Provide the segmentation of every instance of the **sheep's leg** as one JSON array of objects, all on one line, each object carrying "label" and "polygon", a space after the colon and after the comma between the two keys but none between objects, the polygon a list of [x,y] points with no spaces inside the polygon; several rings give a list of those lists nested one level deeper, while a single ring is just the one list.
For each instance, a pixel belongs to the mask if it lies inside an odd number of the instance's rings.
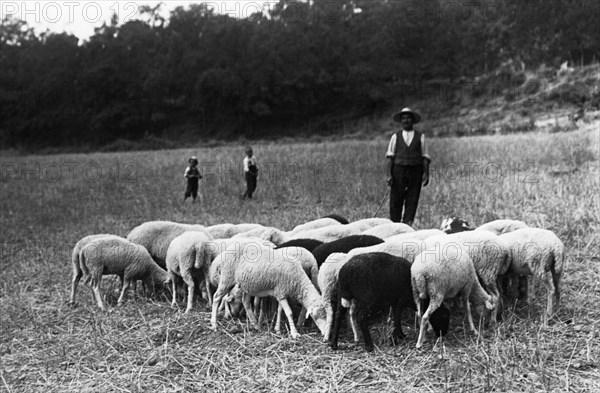
[{"label": "sheep's leg", "polygon": [[471,308],[468,294],[463,293],[462,295],[461,295],[468,321],[470,329],[476,335],[480,335],[475,327],[472,316]]},{"label": "sheep's leg", "polygon": [[336,309],[333,329],[330,334],[331,337],[330,342],[330,348],[334,350],[338,348],[339,331],[341,324],[345,317],[346,312],[346,308],[341,305],[341,299],[339,299],[336,305]]},{"label": "sheep's leg", "polygon": [[290,330],[290,334],[293,339],[298,339],[299,335],[296,329],[293,318],[293,314],[288,302],[287,299],[284,298],[279,300],[279,306],[282,307],[285,313],[289,323]]},{"label": "sheep's leg", "polygon": [[193,280],[191,280],[188,284],[188,294],[187,305],[185,313],[189,313],[193,308],[194,302],[195,289],[195,285]]},{"label": "sheep's leg", "polygon": [[420,320],[419,336],[417,341],[416,348],[420,348],[425,340],[426,331],[426,327],[428,324],[429,319],[432,313],[440,307],[442,303],[443,299],[435,297],[430,299],[429,305]]},{"label": "sheep's leg", "polygon": [[298,326],[302,329],[306,321],[307,309],[303,306],[302,306],[298,319]]},{"label": "sheep's leg", "polygon": [[365,350],[368,352],[372,352],[374,348],[373,342],[369,330],[369,321],[367,313],[362,310],[358,310],[357,315],[358,313],[358,323],[360,327],[360,330],[362,334],[365,346]]},{"label": "sheep's leg", "polygon": [[97,304],[102,310],[102,311],[106,311],[107,310],[102,298],[102,295],[100,287],[101,283],[101,275],[100,278],[93,281],[92,288],[94,296],[96,300]]},{"label": "sheep's leg", "polygon": [[131,281],[128,279],[122,279],[123,284],[122,286],[121,293],[118,299],[117,303],[118,305],[122,305],[124,301],[126,293],[130,285]]},{"label": "sheep's leg", "polygon": [[208,277],[208,272],[205,272],[204,284],[205,284],[206,291],[206,295],[208,302],[208,306],[211,307],[212,307],[212,294],[210,288],[210,281],[205,277]]},{"label": "sheep's leg", "polygon": [[280,334],[281,330],[281,317],[283,310],[281,303],[278,304],[278,305],[276,321],[274,331],[276,332],[274,333]]},{"label": "sheep's leg", "polygon": [[211,313],[211,329],[216,331],[217,327],[217,317],[218,309],[224,297],[234,285],[227,285],[220,282],[214,296]]},{"label": "sheep's leg", "polygon": [[176,307],[177,306],[177,302],[176,298],[177,296],[177,290],[176,279],[173,275],[171,280],[172,288],[172,301],[171,305],[172,307]]},{"label": "sheep's leg", "polygon": [[353,300],[349,309],[349,316],[351,328],[353,332],[353,338],[355,343],[358,343],[360,340],[360,332],[359,334],[360,328],[357,320],[356,309],[356,305],[354,301]]},{"label": "sheep's leg", "polygon": [[73,271],[72,286],[70,301],[71,304],[75,304],[75,299],[77,287],[83,274],[81,270],[79,269],[75,269],[74,267]]},{"label": "sheep's leg", "polygon": [[254,297],[253,303],[253,307],[256,314],[257,311],[259,315],[258,318],[258,322],[260,326],[263,323],[265,314],[263,308],[261,307],[262,303],[261,298],[259,297]]},{"label": "sheep's leg", "polygon": [[258,322],[255,314],[253,310],[252,309],[252,303],[249,294],[244,292],[242,296],[242,300],[247,316],[254,328],[258,330],[259,328]]},{"label": "sheep's leg", "polygon": [[323,333],[323,337],[325,341],[331,340],[330,339],[330,335],[332,330],[333,322],[333,309],[330,302],[327,302],[325,309],[326,309],[326,325],[325,330]]},{"label": "sheep's leg", "polygon": [[403,302],[402,304],[397,304],[394,306],[392,308],[394,323],[394,329],[392,333],[392,345],[396,345],[399,339],[405,338],[405,335],[402,330],[401,323],[401,317],[402,311],[405,306]]},{"label": "sheep's leg", "polygon": [[554,310],[553,302],[555,297],[555,288],[552,279],[551,273],[547,272],[544,277],[543,284],[546,288],[547,296],[546,310],[544,314],[543,322],[543,326],[546,327],[548,326],[548,319],[552,317]]}]

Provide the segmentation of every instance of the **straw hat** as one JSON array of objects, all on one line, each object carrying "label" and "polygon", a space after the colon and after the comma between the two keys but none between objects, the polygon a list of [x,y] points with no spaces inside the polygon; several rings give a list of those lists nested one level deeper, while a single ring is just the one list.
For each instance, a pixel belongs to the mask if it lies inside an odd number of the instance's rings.
[{"label": "straw hat", "polygon": [[419,123],[421,119],[421,116],[416,112],[412,111],[409,107],[405,107],[400,111],[396,113],[392,116],[393,120],[397,122],[401,122],[401,116],[404,114],[408,114],[412,115],[413,119],[413,124]]},{"label": "straw hat", "polygon": [[188,163],[191,164],[195,162],[197,164],[198,164],[198,160],[196,156],[193,156],[189,158]]}]

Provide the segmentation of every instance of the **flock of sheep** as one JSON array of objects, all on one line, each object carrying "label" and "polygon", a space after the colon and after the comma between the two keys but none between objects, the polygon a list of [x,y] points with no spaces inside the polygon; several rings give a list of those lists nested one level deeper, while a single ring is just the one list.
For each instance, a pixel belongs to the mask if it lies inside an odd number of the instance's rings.
[{"label": "flock of sheep", "polygon": [[[337,348],[339,331],[348,310],[355,343],[362,335],[366,351],[374,350],[368,323],[374,312],[391,310],[394,322],[393,343],[404,336],[399,319],[404,308],[416,309],[420,327],[416,347],[422,347],[428,326],[439,336],[448,332],[450,309],[444,302],[453,298],[461,299],[471,331],[478,335],[471,312],[471,304],[495,323],[504,294],[503,285],[507,278],[531,276],[546,287],[547,303],[543,319],[544,326],[559,304],[560,294],[559,286],[564,263],[564,245],[552,231],[527,226],[522,221],[496,220],[473,229],[465,221],[455,218],[444,220],[441,229],[414,230],[410,226],[383,218],[369,218],[350,222],[336,214],[302,224],[288,231],[256,224],[191,225],[165,221],[146,222],[133,229],[126,238],[105,234],[86,236],[75,245],[72,255],[73,275],[70,303],[75,303],[77,286],[81,278],[90,283],[98,306],[106,311],[100,286],[103,275],[116,274],[121,278],[122,285],[118,303],[123,303],[129,286],[141,279],[147,289],[162,287],[171,288],[175,307],[178,286],[182,281],[187,287],[187,312],[192,311],[196,295],[202,292],[211,308],[211,328],[215,330],[220,309],[227,316],[239,314],[242,305],[251,324],[258,329],[265,312],[264,297],[275,297],[278,303],[275,331],[279,332],[283,312],[289,323],[289,333],[294,338],[298,337],[292,306],[302,305],[297,324],[301,327],[309,316],[333,349]],[[532,300],[534,280],[527,280],[528,302]]]}]

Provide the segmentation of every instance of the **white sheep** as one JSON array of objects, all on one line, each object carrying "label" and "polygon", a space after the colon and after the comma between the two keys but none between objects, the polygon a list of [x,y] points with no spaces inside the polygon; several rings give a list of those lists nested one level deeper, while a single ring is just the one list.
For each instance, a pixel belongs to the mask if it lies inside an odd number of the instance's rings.
[{"label": "white sheep", "polygon": [[[478,305],[483,303],[489,311],[495,308],[494,300],[479,284],[473,263],[466,250],[457,243],[454,243],[450,246],[440,245],[441,249],[427,249],[416,256],[411,268],[411,275],[413,295],[420,320],[420,332],[416,347],[421,347],[425,338],[425,329],[433,312],[439,308],[445,299],[461,296],[466,311],[470,329],[476,334],[478,333],[473,322],[469,299]],[[430,300],[426,311],[423,310],[426,299]]]},{"label": "white sheep", "polygon": [[298,225],[291,230],[286,233],[291,236],[297,233],[329,226],[336,225],[342,225],[338,220],[328,217],[324,217],[326,218],[321,218]]},{"label": "white sheep", "polygon": [[369,235],[378,237],[384,239],[396,235],[414,232],[416,231],[408,225],[404,223],[394,223],[387,223],[375,226],[367,230],[362,233],[364,235]]},{"label": "white sheep", "polygon": [[356,227],[350,227],[351,223],[346,225],[336,225],[314,229],[296,233],[290,236],[288,240],[299,239],[314,239],[326,243],[353,235],[358,235],[362,232]]},{"label": "white sheep", "polygon": [[257,238],[261,239],[266,240],[276,245],[282,244],[290,239],[289,235],[285,232],[278,229],[274,227],[258,227],[248,231],[239,233],[230,238]]},{"label": "white sheep", "polygon": [[[499,236],[499,238],[507,244],[510,250],[510,266],[507,273],[508,276],[532,276],[537,280],[542,280],[547,292],[547,300],[546,311],[543,317],[543,325],[547,326],[548,319],[559,306],[560,302],[560,283],[564,265],[564,243],[551,231],[538,228],[522,228]],[[534,293],[533,280],[528,280],[528,303],[530,303]]]},{"label": "white sheep", "polygon": [[83,269],[87,268],[81,265],[80,259],[80,255],[82,248],[92,241],[101,238],[111,237],[114,238],[119,238],[121,237],[109,234],[96,234],[94,235],[90,235],[83,238],[78,241],[73,248],[71,260],[72,262],[72,284],[70,300],[70,304],[75,304],[76,291],[80,280],[83,275]]},{"label": "white sheep", "polygon": [[436,229],[427,229],[423,230],[420,230],[408,233],[400,234],[388,237],[383,241],[393,243],[399,242],[403,242],[407,239],[413,239],[424,240],[430,237],[441,235],[445,235],[445,233],[440,230]]},{"label": "white sheep", "polygon": [[361,233],[369,229],[380,225],[392,223],[391,219],[374,217],[372,218],[367,218],[354,221],[345,225],[348,227]]},{"label": "white sheep", "polygon": [[[445,252],[442,247],[451,247],[455,244],[459,245],[467,252],[473,263],[476,272],[485,290],[491,294],[496,305],[500,300],[500,295],[498,283],[500,277],[506,273],[510,264],[510,251],[507,244],[492,232],[483,230],[481,231],[471,231],[459,232],[447,235],[431,237],[424,241],[426,250],[435,249],[441,253]],[[492,323],[497,322],[497,315],[499,308],[497,306],[492,314]]]},{"label": "white sheep", "polygon": [[219,279],[219,284],[214,296],[211,318],[211,329],[217,329],[217,306],[225,294],[237,284],[243,293],[243,303],[247,314],[253,326],[258,327],[258,322],[252,308],[249,296],[274,296],[282,306],[290,325],[290,333],[293,338],[298,337],[291,310],[287,299],[291,298],[296,300],[304,306],[322,332],[325,324],[325,313],[323,301],[317,290],[305,273],[299,261],[283,252],[287,249],[275,249],[268,247],[264,247],[251,254],[245,251],[234,254],[222,254],[216,257],[221,259],[221,273]]},{"label": "white sheep", "polygon": [[352,256],[369,253],[378,252],[384,252],[398,257],[402,257],[412,263],[416,255],[418,255],[422,250],[424,243],[423,241],[417,238],[406,237],[402,241],[386,242],[367,247],[356,248],[348,252],[348,256]]},{"label": "white sheep", "polygon": [[499,220],[495,220],[481,225],[474,230],[484,230],[489,231],[497,235],[508,233],[514,231],[518,229],[526,228],[529,226],[522,221],[514,220],[501,219]]},{"label": "white sheep", "polygon": [[134,243],[144,246],[159,266],[166,268],[166,258],[167,250],[171,241],[178,236],[188,231],[193,231],[206,232],[206,227],[200,225],[184,224],[168,221],[148,221],[136,227],[128,234],[127,239]]},{"label": "white sheep", "polygon": [[121,293],[118,300],[118,305],[123,302],[129,285],[138,280],[142,280],[148,289],[158,285],[163,285],[168,277],[166,271],[156,264],[146,249],[142,246],[131,242],[124,238],[114,237],[101,237],[91,241],[80,250],[80,264],[82,268],[85,282],[90,282],[98,305],[102,310],[106,310],[102,297],[100,286],[103,275],[115,274],[120,277],[122,284]]},{"label": "white sheep", "polygon": [[[172,286],[173,295],[172,302],[172,306],[176,307],[176,276],[180,276],[188,287],[188,296],[186,314],[192,310],[194,301],[195,277],[198,281],[204,280],[207,293],[210,293],[208,276],[210,265],[210,256],[207,245],[211,240],[210,236],[203,232],[189,231],[175,238],[170,244],[167,251],[166,261],[167,273]],[[209,306],[211,305],[210,295],[208,298]]]}]

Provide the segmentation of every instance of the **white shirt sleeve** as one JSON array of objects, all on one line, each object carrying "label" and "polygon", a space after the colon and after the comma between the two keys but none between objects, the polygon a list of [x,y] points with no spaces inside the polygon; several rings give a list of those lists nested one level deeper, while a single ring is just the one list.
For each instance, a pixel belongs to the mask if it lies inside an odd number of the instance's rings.
[{"label": "white shirt sleeve", "polygon": [[190,167],[187,167],[184,173],[184,177],[187,177],[190,170]]},{"label": "white shirt sleeve", "polygon": [[396,144],[396,133],[394,133],[391,138],[390,140],[386,154],[386,158],[390,158],[395,156]]},{"label": "white shirt sleeve", "polygon": [[421,143],[422,153],[422,157],[426,159],[430,162],[431,162],[431,159],[428,153],[427,144],[426,146],[425,139],[425,134],[423,133],[421,133]]}]

